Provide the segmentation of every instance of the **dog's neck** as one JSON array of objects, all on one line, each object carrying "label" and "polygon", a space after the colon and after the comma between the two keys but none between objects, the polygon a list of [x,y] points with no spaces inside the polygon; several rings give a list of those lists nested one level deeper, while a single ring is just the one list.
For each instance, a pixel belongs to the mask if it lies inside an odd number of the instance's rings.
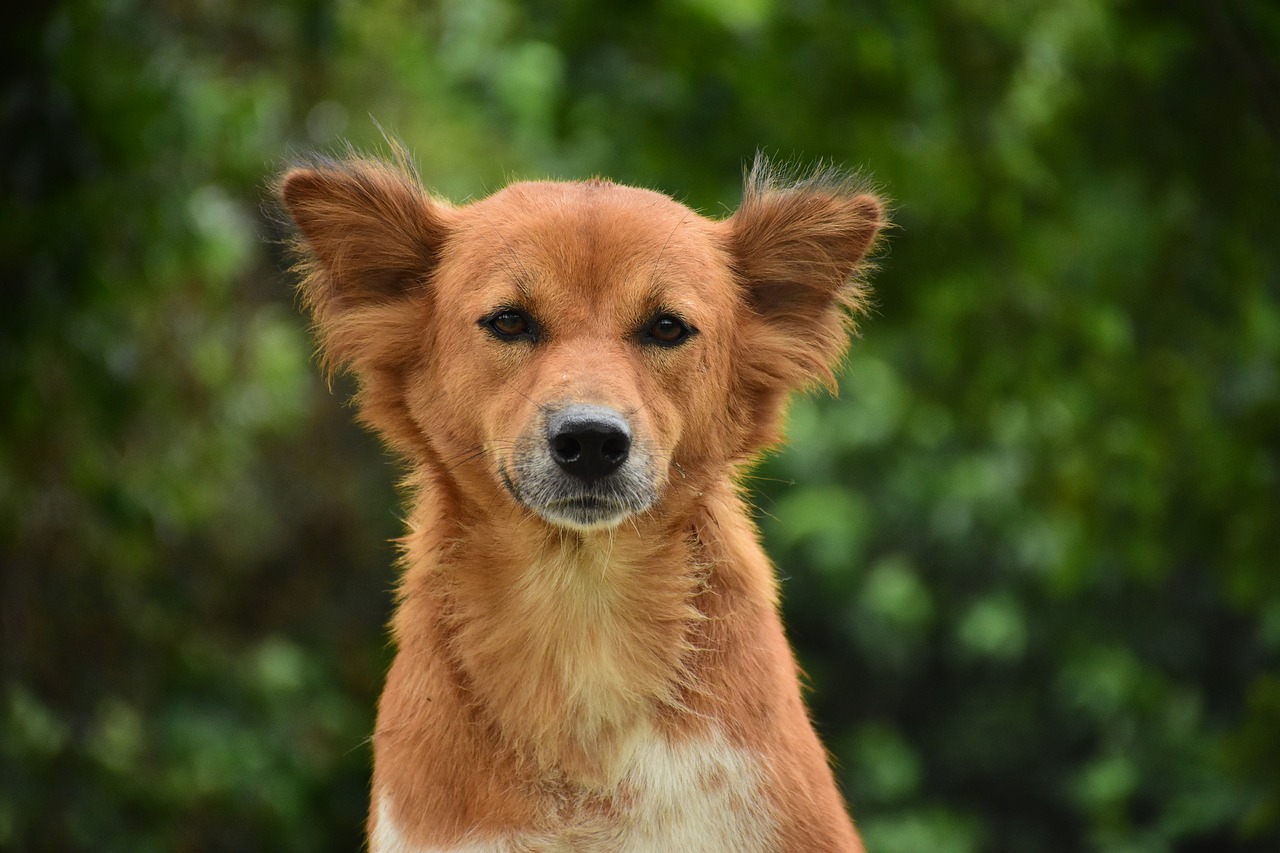
[{"label": "dog's neck", "polygon": [[[461,512],[440,505],[452,497],[429,487],[421,490],[405,547],[405,572],[394,630],[401,648],[436,666],[449,665],[456,700],[522,757],[547,772],[593,786],[609,787],[640,736],[685,706],[689,668],[703,615],[696,603],[710,572],[704,529],[715,524],[705,500],[689,502],[689,510],[676,516],[659,514],[605,532],[582,534],[550,528],[537,519],[500,512]],[[471,519],[444,530],[444,519]],[[658,517],[666,519],[662,530],[654,529]]]}]

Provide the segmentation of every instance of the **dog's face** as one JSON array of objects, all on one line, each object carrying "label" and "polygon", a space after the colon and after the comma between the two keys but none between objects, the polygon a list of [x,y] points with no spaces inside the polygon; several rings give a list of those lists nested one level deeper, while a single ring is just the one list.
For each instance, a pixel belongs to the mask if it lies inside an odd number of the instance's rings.
[{"label": "dog's face", "polygon": [[847,310],[862,305],[856,270],[882,223],[881,207],[873,197],[822,181],[780,190],[761,171],[739,213],[725,221],[708,220],[665,196],[604,182],[516,184],[483,200],[457,209],[427,197],[406,174],[377,163],[359,162],[290,171],[282,183],[282,197],[303,234],[304,296],[314,312],[322,347],[333,363],[353,368],[361,382],[361,413],[397,447],[471,501],[489,510],[505,501],[523,507],[550,525],[581,530],[609,528],[654,507],[674,485],[721,471],[773,440],[786,393],[823,376],[845,347]]},{"label": "dog's face", "polygon": [[[463,210],[432,283],[435,368],[418,377],[420,426],[436,436],[444,453],[461,454],[483,447],[482,462],[493,481],[548,523],[575,528],[608,527],[652,507],[688,458],[723,452],[725,428],[706,415],[728,408],[731,351],[737,334],[731,319],[742,311],[724,254],[704,220],[660,194],[595,182],[586,184],[518,184]],[[428,413],[433,398],[444,405]]]}]

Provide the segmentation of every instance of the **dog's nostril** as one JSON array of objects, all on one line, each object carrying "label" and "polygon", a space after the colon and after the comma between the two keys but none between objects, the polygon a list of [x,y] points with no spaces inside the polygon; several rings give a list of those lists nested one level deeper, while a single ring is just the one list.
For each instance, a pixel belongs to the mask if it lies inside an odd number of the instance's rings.
[{"label": "dog's nostril", "polygon": [[589,483],[610,475],[625,463],[629,454],[631,435],[628,423],[618,412],[602,406],[570,405],[553,414],[547,421],[547,434],[550,456],[564,472]]},{"label": "dog's nostril", "polygon": [[604,458],[609,462],[617,464],[624,460],[628,450],[628,443],[622,435],[608,437],[601,443],[601,451]]},{"label": "dog's nostril", "polygon": [[553,449],[556,460],[562,462],[573,462],[579,458],[582,450],[580,441],[572,435],[560,434],[553,439]]}]

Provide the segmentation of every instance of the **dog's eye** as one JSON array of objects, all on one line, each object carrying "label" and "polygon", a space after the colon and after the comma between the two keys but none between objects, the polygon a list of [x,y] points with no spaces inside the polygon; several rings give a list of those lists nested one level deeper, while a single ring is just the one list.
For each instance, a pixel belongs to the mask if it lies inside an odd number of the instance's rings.
[{"label": "dog's eye", "polygon": [[680,319],[670,314],[661,314],[654,319],[646,331],[645,338],[649,342],[664,346],[673,346],[681,343],[696,331]]},{"label": "dog's eye", "polygon": [[526,315],[519,311],[508,309],[504,309],[490,316],[483,322],[496,336],[506,339],[513,339],[527,336],[531,337],[533,333],[532,323]]}]

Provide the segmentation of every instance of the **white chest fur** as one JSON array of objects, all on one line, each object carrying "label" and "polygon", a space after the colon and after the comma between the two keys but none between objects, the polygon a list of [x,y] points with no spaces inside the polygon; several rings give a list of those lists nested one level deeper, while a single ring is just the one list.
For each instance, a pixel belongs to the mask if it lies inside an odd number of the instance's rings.
[{"label": "white chest fur", "polygon": [[585,824],[559,825],[550,817],[547,826],[518,835],[495,838],[477,838],[449,848],[422,848],[411,845],[395,825],[390,796],[384,795],[378,803],[377,829],[370,841],[371,853],[598,853],[659,853],[676,850],[691,853],[753,853],[773,849],[775,840],[759,762],[751,753],[728,744],[722,734],[717,731],[673,744],[654,732],[637,740],[617,789],[617,807],[609,817],[594,818]]}]

